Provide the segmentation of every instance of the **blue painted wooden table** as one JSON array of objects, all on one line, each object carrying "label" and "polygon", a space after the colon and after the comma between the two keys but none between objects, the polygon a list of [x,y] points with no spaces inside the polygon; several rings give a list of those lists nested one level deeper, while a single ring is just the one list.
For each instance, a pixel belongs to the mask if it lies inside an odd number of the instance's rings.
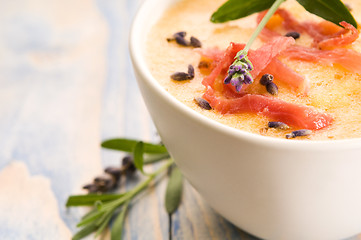
[{"label": "blue painted wooden table", "polygon": [[[83,208],[66,208],[65,203],[68,195],[83,193],[82,186],[101,173],[106,166],[119,164],[122,153],[100,149],[100,142],[105,139],[116,137],[128,137],[153,141],[157,141],[156,131],[145,108],[134,78],[128,52],[128,34],[131,21],[142,0],[112,0],[102,1],[76,0],[33,1],[17,0],[9,1],[1,0],[0,17],[0,211],[0,239],[70,239],[80,218],[89,209]],[[238,229],[211,210],[190,185],[186,182],[183,203],[174,216],[174,239],[256,239]],[[168,218],[163,206],[165,183],[162,182],[145,193],[132,205],[125,226],[124,239],[168,239]],[[134,185],[134,181],[122,186],[123,190]],[[110,234],[105,234],[102,239],[108,239]]]}]

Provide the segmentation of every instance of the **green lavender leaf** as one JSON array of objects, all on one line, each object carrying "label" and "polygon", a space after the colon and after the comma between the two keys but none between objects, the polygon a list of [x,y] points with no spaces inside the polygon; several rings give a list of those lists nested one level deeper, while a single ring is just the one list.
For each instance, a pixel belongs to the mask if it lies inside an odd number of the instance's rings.
[{"label": "green lavender leaf", "polygon": [[[115,139],[111,139],[103,141],[101,145],[104,148],[121,151],[127,152],[131,152],[133,151],[135,146],[139,141],[130,139],[121,138],[117,138]],[[167,153],[167,150],[164,145],[159,144],[155,144],[144,142],[144,153],[153,154]]]},{"label": "green lavender leaf", "polygon": [[338,24],[342,21],[346,21],[346,22],[351,24],[356,28],[357,28],[357,24],[354,18],[345,5],[339,0],[297,0],[297,2],[301,4],[307,11],[336,24]]},{"label": "green lavender leaf", "polygon": [[168,214],[171,214],[176,211],[178,207],[180,204],[182,195],[183,187],[183,176],[179,169],[177,167],[173,167],[167,186],[166,190],[165,203],[165,207]]},{"label": "green lavender leaf", "polygon": [[81,220],[82,220],[94,214],[98,211],[96,208],[93,208],[92,210],[87,213],[83,216],[82,216]]},{"label": "green lavender leaf", "polygon": [[164,153],[160,154],[144,154],[144,161],[144,165],[149,164],[150,164],[163,160],[169,159],[170,157],[169,153]]},{"label": "green lavender leaf", "polygon": [[77,227],[79,227],[87,225],[91,223],[92,222],[96,222],[94,221],[102,217],[104,213],[105,212],[102,212],[98,210],[94,212],[95,213],[89,215],[85,218],[80,221],[77,225]]},{"label": "green lavender leaf", "polygon": [[117,199],[125,195],[123,194],[88,194],[84,195],[75,195],[69,196],[66,205],[66,207],[75,206],[89,206],[94,205],[94,203],[98,201],[107,202],[112,200]]},{"label": "green lavender leaf", "polygon": [[110,220],[112,217],[114,213],[112,210],[111,212],[107,213],[102,220],[103,221],[99,221],[95,224],[97,224],[98,228],[95,234],[95,237],[97,237],[101,235],[104,230],[108,225]]},{"label": "green lavender leaf", "polygon": [[122,234],[123,230],[124,221],[126,213],[128,209],[129,203],[129,201],[127,201],[122,208],[121,212],[119,214],[116,218],[112,226],[111,231],[111,240],[116,240],[121,239]]},{"label": "green lavender leaf", "polygon": [[93,232],[97,230],[97,228],[98,228],[94,222],[86,226],[79,231],[73,236],[72,240],[79,240],[87,236]]},{"label": "green lavender leaf", "polygon": [[143,159],[144,149],[144,143],[142,141],[138,141],[140,142],[137,142],[134,148],[133,155],[134,153],[134,163],[135,167],[143,173],[144,173],[143,167],[144,163],[144,157]]},{"label": "green lavender leaf", "polygon": [[213,13],[211,17],[211,21],[215,23],[220,23],[241,18],[245,17],[254,13],[263,11],[271,7],[275,0],[229,0],[223,4],[217,11]]},{"label": "green lavender leaf", "polygon": [[98,200],[98,202],[97,200],[94,204],[95,208],[99,210],[100,211],[103,205],[103,202]]}]

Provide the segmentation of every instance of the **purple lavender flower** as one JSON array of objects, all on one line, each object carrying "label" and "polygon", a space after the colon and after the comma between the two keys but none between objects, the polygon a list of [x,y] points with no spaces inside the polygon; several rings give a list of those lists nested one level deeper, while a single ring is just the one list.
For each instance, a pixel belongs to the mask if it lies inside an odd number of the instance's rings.
[{"label": "purple lavender flower", "polygon": [[247,57],[247,53],[242,51],[240,51],[235,58],[235,60],[229,68],[228,73],[225,79],[224,80],[224,84],[231,84],[235,87],[237,92],[239,92],[244,84],[249,84],[253,83],[253,79],[250,73],[250,71],[254,69],[253,68],[252,64]]}]

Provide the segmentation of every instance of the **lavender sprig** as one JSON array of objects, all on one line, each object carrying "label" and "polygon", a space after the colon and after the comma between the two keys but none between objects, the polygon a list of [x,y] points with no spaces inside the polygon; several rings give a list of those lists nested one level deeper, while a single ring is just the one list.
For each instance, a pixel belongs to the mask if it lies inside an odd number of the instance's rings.
[{"label": "lavender sprig", "polygon": [[253,83],[253,79],[250,73],[251,70],[253,70],[253,66],[251,62],[248,58],[247,56],[247,52],[243,50],[242,50],[236,54],[235,60],[229,68],[227,77],[224,79],[224,83],[227,84],[231,84],[235,87],[237,92],[239,92],[244,84],[249,84]]},{"label": "lavender sprig", "polygon": [[238,52],[233,63],[230,65],[227,76],[224,80],[224,84],[232,84],[235,88],[238,93],[242,88],[243,84],[252,84],[254,80],[253,79],[249,71],[253,70],[253,66],[247,55],[250,47],[264,27],[269,20],[278,8],[282,2],[286,0],[276,0],[261,21],[253,33],[251,37],[247,43],[244,49]]}]

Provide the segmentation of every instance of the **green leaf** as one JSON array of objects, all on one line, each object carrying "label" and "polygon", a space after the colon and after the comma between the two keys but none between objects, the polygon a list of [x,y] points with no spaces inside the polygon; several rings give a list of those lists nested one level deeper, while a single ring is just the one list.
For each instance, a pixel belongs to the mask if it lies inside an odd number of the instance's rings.
[{"label": "green leaf", "polygon": [[82,216],[81,220],[83,220],[92,215],[96,213],[97,211],[98,213],[98,209],[94,208],[92,210],[87,213],[83,216]]},{"label": "green leaf", "polygon": [[100,211],[103,205],[103,202],[98,200],[98,201],[95,202],[94,205],[97,210],[98,208],[98,211]]},{"label": "green leaf", "polygon": [[135,167],[143,173],[144,173],[143,167],[144,163],[143,155],[144,153],[144,143],[142,141],[138,141],[140,142],[137,142],[134,148],[134,153],[133,151],[134,157],[134,163]]},{"label": "green leaf", "polygon": [[77,227],[79,227],[87,225],[96,220],[102,217],[104,213],[105,212],[102,212],[98,210],[92,214],[88,215],[87,217],[82,219],[77,225]]},{"label": "green leaf", "polygon": [[111,228],[111,240],[116,240],[121,239],[123,229],[124,221],[129,204],[129,201],[127,201],[124,205],[121,211],[115,220]]},{"label": "green leaf", "polygon": [[96,224],[98,227],[96,234],[95,232],[95,237],[101,236],[100,235],[106,227],[107,227],[110,220],[113,215],[114,212],[110,211],[112,212],[107,213],[101,221],[97,221]]},{"label": "green leaf", "polygon": [[169,153],[163,153],[161,154],[144,154],[144,165],[147,164],[151,164],[162,160],[169,159],[170,157]]},{"label": "green leaf", "polygon": [[[136,140],[121,138],[117,138],[115,139],[111,139],[103,141],[101,145],[104,148],[121,151],[128,152],[133,152],[135,145],[140,141]],[[144,142],[144,151],[145,153],[154,154],[167,153],[167,150],[164,145],[159,144],[155,144]]]},{"label": "green leaf", "polygon": [[98,227],[97,227],[95,223],[92,223],[83,228],[75,234],[72,238],[72,240],[79,240],[87,236],[93,232],[97,230]]},{"label": "green leaf", "polygon": [[182,195],[183,187],[183,176],[182,174],[178,168],[174,166],[171,173],[167,186],[166,190],[165,203],[165,207],[168,214],[171,214],[177,210],[177,209],[180,204]]},{"label": "green leaf", "polygon": [[354,18],[345,5],[339,0],[297,0],[307,11],[316,15],[324,19],[332,22],[338,25],[342,21],[346,21],[346,22],[351,24],[356,28],[357,28],[357,24]]},{"label": "green leaf", "polygon": [[112,200],[117,199],[125,195],[123,194],[87,194],[85,195],[75,195],[69,196],[68,201],[67,199],[66,207],[75,206],[89,206],[94,205],[94,203],[98,201],[107,202]]},{"label": "green leaf", "polygon": [[254,13],[262,11],[267,9],[271,7],[275,0],[252,0],[254,1],[248,0],[229,0],[223,4],[217,11],[213,13],[211,17],[211,21],[215,23],[220,23],[241,18],[245,17]]}]

